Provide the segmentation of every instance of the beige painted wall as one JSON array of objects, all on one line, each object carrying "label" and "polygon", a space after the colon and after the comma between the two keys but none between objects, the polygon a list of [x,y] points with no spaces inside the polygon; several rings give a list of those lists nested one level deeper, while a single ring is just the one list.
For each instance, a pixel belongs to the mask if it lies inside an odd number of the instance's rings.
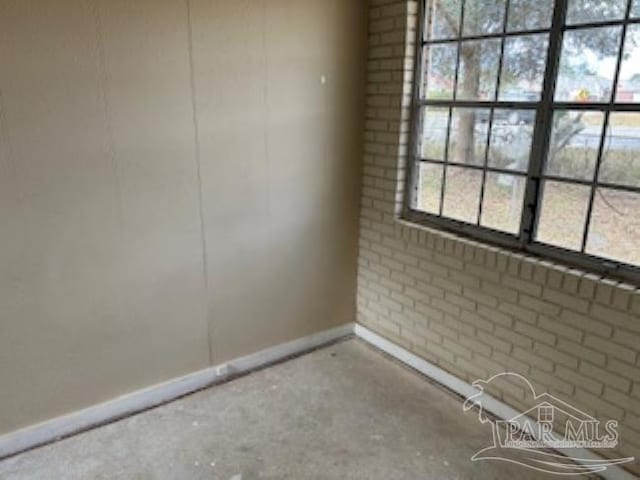
[{"label": "beige painted wall", "polygon": [[366,29],[365,1],[357,0],[69,0],[23,0],[19,2],[0,1],[0,371],[0,434],[281,342],[353,320]]}]

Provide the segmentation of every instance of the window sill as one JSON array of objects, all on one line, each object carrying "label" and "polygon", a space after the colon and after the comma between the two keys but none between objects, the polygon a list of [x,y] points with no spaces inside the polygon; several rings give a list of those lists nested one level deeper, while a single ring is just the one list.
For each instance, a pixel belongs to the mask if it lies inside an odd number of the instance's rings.
[{"label": "window sill", "polygon": [[426,225],[401,216],[395,219],[397,234],[409,242],[417,243],[440,254],[444,253],[454,257],[457,262],[469,262],[485,268],[488,276],[504,274],[561,291],[569,295],[573,295],[621,310],[632,310],[636,315],[640,315],[640,288],[636,285],[614,277],[595,273],[560,262],[556,262],[529,252],[504,247],[471,238],[459,233],[447,231],[438,227]]}]

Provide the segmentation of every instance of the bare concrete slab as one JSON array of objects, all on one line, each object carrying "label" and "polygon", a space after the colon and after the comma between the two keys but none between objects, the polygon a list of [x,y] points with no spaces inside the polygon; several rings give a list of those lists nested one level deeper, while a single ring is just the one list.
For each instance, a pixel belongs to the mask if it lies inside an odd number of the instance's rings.
[{"label": "bare concrete slab", "polygon": [[470,462],[472,453],[491,444],[491,426],[479,424],[475,411],[464,415],[459,399],[358,340],[349,340],[198,393],[155,409],[27,453],[0,462],[0,479],[205,479],[209,480],[308,479],[416,480],[421,479],[556,479],[509,463]]}]

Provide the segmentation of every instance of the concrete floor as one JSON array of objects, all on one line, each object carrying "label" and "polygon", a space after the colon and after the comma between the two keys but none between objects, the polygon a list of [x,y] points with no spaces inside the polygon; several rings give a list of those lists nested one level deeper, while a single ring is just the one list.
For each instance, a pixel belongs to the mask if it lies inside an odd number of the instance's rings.
[{"label": "concrete floor", "polygon": [[349,340],[198,393],[175,402],[30,452],[0,462],[0,479],[167,479],[248,480],[260,478],[279,479],[359,479],[373,480],[462,479],[533,479],[552,478],[516,465],[502,462],[470,462],[471,454],[491,443],[491,426],[478,423],[476,412],[463,413],[460,401],[447,392],[358,340]]}]

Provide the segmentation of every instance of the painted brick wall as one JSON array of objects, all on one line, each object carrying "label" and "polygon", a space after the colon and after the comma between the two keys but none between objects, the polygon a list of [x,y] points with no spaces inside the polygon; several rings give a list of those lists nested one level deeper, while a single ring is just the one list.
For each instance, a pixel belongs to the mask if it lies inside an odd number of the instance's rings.
[{"label": "painted brick wall", "polygon": [[[409,138],[409,111],[413,73],[418,5],[416,1],[371,0],[369,11],[369,43],[365,151],[358,282],[358,322],[468,382],[504,371],[513,371],[528,377],[539,391],[546,391],[603,420],[616,419],[621,423],[621,444],[618,451],[608,453],[640,456],[640,294],[635,287],[441,232],[406,223],[399,219]],[[514,407],[523,406],[524,390],[506,384],[490,392]]]}]

